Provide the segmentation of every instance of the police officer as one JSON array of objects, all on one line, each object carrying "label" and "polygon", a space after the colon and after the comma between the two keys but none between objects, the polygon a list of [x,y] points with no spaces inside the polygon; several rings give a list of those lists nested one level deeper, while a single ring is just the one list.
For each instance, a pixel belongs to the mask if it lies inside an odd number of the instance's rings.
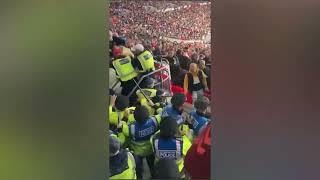
[{"label": "police officer", "polygon": [[122,147],[126,147],[127,145],[126,139],[122,132],[119,132],[118,129],[120,126],[120,122],[133,122],[134,120],[133,112],[135,108],[136,107],[129,107],[129,98],[121,95],[117,97],[118,96],[113,95],[112,97],[111,95],[111,100],[109,108],[109,127],[118,137],[121,143]]},{"label": "police officer", "polygon": [[197,136],[207,124],[210,120],[207,116],[207,112],[210,105],[210,102],[208,98],[203,96],[199,98],[194,102],[194,104],[195,110],[190,113],[191,117],[191,121],[192,127],[194,134],[194,136]]},{"label": "police officer", "polygon": [[146,82],[146,86],[148,87],[141,89],[137,90],[136,95],[137,93],[138,98],[138,102],[142,105],[146,106],[149,111],[150,115],[155,115],[161,113],[162,109],[163,108],[164,108],[166,104],[165,104],[163,99],[161,98],[164,97],[165,93],[164,91],[155,89],[154,86],[154,81],[152,78],[148,78]]},{"label": "police officer", "polygon": [[178,126],[177,121],[176,121],[169,116],[167,116],[161,120],[160,127],[160,132],[154,135],[151,139],[151,141],[153,149],[155,156],[155,163],[156,163],[161,159],[169,158],[170,159],[174,159],[176,162],[178,166],[179,172],[180,172],[182,177],[184,176],[183,170],[184,164],[183,162],[188,150],[191,146],[191,142],[189,140],[186,136],[179,136],[177,132],[178,128]]},{"label": "police officer", "polygon": [[176,162],[174,159],[164,158],[166,159],[160,159],[155,165],[155,179],[179,179],[180,177],[180,175],[177,163]]},{"label": "police officer", "polygon": [[122,95],[127,96],[135,86],[135,84],[134,80],[137,76],[138,74],[134,67],[132,63],[132,60],[130,56],[122,56],[121,48],[117,46],[115,46],[113,50],[114,51],[113,55],[115,59],[112,61],[112,65],[120,79],[122,87]]},{"label": "police officer", "polygon": [[142,180],[143,170],[143,159],[146,158],[152,177],[153,176],[154,168],[154,155],[152,151],[152,146],[150,142],[151,137],[159,128],[160,120],[154,117],[150,117],[148,110],[145,106],[137,106],[134,113],[135,122],[128,125],[123,124],[122,131],[125,136],[129,138],[129,148],[134,152],[135,162],[136,160],[137,178]]},{"label": "police officer", "polygon": [[176,121],[178,125],[180,125],[184,123],[184,120],[182,116],[183,110],[183,106],[186,100],[186,96],[182,93],[178,93],[174,95],[173,96],[171,99],[171,105],[167,105],[163,110],[161,114],[161,118],[163,118],[169,116]]},{"label": "police officer", "polygon": [[[135,56],[134,61],[133,59],[133,64],[136,69],[138,69],[139,73],[140,73],[140,77],[146,75],[155,70],[154,58],[152,54],[149,50],[145,49],[143,45],[141,44],[136,44],[132,49]],[[148,76],[142,80],[143,81],[139,84],[140,86],[140,87],[144,88],[146,83],[145,84],[146,79],[153,77],[151,76],[153,75],[149,76]]]},{"label": "police officer", "polygon": [[139,68],[139,72],[143,73],[141,74],[146,74],[155,70],[154,59],[154,58],[151,52],[150,51],[145,49],[142,44],[136,44],[132,49],[136,58],[135,60],[134,58],[135,64],[136,62],[135,66]]},{"label": "police officer", "polygon": [[129,98],[126,96],[119,95],[121,96],[112,95],[114,96],[111,96],[111,102],[109,108],[109,116],[110,128],[111,130],[115,130],[117,128],[113,128],[113,126],[118,126],[121,120],[122,121],[128,122],[132,122],[134,121],[133,112],[135,108],[136,107],[129,107]]},{"label": "police officer", "polygon": [[110,169],[109,179],[136,179],[136,171],[135,162],[134,158],[132,154],[126,150],[122,149],[120,149],[120,142],[114,137],[110,135],[109,138],[109,161]]},{"label": "police officer", "polygon": [[[186,119],[182,114],[183,114],[183,107],[184,105],[186,100],[186,96],[182,93],[178,93],[174,95],[173,96],[171,99],[171,105],[167,105],[163,110],[161,113],[161,118],[163,118],[169,116],[177,122],[179,127],[179,131],[180,135],[186,135],[190,134],[189,127],[190,126]],[[189,135],[190,140],[193,138]]]}]

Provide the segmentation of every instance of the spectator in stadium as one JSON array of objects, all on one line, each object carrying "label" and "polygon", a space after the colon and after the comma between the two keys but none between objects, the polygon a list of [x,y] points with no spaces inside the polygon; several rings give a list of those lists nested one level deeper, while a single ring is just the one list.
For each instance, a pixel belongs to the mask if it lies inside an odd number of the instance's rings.
[{"label": "spectator in stadium", "polygon": [[109,168],[110,172],[109,177],[111,179],[136,179],[136,172],[135,161],[133,155],[129,152],[123,149],[120,149],[120,142],[114,136],[110,135],[109,138],[109,163],[110,167]]},{"label": "spectator in stadium", "polygon": [[198,54],[194,52],[191,57],[191,62],[197,64],[199,63],[199,55]]},{"label": "spectator in stadium", "polygon": [[204,91],[209,91],[206,79],[202,70],[199,70],[197,64],[191,62],[189,72],[185,75],[184,84],[184,89],[186,94],[188,92],[193,95],[192,96],[193,101],[195,101],[199,95],[201,95],[200,96],[204,94]]},{"label": "spectator in stadium", "polygon": [[206,61],[204,60],[200,60],[198,65],[200,70],[202,70],[204,72],[204,76],[205,76],[207,80],[208,88],[210,89],[211,76],[211,72],[209,67],[207,66],[206,65]]},{"label": "spectator in stadium", "polygon": [[155,165],[155,173],[154,178],[157,179],[178,179],[180,178],[180,174],[179,171],[178,166],[175,160],[173,159],[163,158],[165,159],[160,159]]},{"label": "spectator in stadium", "polygon": [[131,123],[128,126],[124,123],[122,127],[122,131],[125,136],[129,138],[129,147],[134,153],[135,160],[136,164],[137,176],[138,180],[143,178],[143,159],[146,158],[152,177],[153,177],[154,167],[154,155],[152,152],[152,148],[150,140],[151,136],[159,129],[160,119],[155,118],[150,116],[148,110],[145,106],[137,106],[134,113],[135,122]]},{"label": "spectator in stadium", "polygon": [[170,66],[170,68],[174,66],[180,66],[179,60],[172,49],[168,51],[168,56],[167,54],[166,58],[169,62]]},{"label": "spectator in stadium", "polygon": [[160,123],[160,132],[154,135],[151,139],[153,149],[155,156],[155,160],[156,164],[160,159],[167,159],[165,158],[173,159],[176,161],[180,174],[180,178],[184,177],[183,169],[184,165],[184,158],[188,151],[191,145],[191,142],[185,136],[181,137],[179,137],[178,132],[178,124],[176,120],[169,116],[162,118],[161,122]]},{"label": "spectator in stadium", "polygon": [[211,175],[211,143],[211,137],[212,121],[210,121],[205,127],[201,133],[197,136],[189,150],[188,150],[184,163],[186,175],[192,179],[210,179]]},{"label": "spectator in stadium", "polygon": [[177,54],[178,60],[179,58],[180,66],[181,68],[187,71],[189,70],[189,68],[191,61],[189,58],[190,57],[185,56],[185,53],[181,52],[183,51],[179,49],[176,54]]}]

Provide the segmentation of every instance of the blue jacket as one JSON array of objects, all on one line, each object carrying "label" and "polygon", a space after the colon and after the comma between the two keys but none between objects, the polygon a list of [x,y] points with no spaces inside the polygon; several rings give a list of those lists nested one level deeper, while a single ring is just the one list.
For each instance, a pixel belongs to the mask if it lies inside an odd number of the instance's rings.
[{"label": "blue jacket", "polygon": [[129,134],[133,141],[138,141],[136,142],[143,141],[149,141],[151,136],[157,131],[158,125],[158,124],[155,118],[149,118],[144,124],[140,124],[137,122],[135,122],[129,125]]},{"label": "blue jacket", "polygon": [[184,121],[182,117],[182,112],[181,112],[175,108],[171,105],[167,105],[169,106],[166,106],[163,110],[161,114],[161,118],[169,116],[176,120],[178,124],[179,125],[183,124]]},{"label": "blue jacket", "polygon": [[193,111],[191,112],[192,124],[195,136],[196,135],[198,135],[200,131],[210,120],[206,117],[200,113],[195,111]]}]

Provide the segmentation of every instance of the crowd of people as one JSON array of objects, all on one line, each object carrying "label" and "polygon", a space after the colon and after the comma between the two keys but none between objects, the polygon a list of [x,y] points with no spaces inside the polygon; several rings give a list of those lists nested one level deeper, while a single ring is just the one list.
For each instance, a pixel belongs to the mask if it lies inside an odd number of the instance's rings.
[{"label": "crowd of people", "polygon": [[[128,38],[137,40],[139,39],[155,37],[155,38],[166,37],[184,40],[201,40],[210,33],[211,22],[210,17],[210,3],[203,5],[199,5],[202,3],[185,1],[179,2],[173,2],[166,4],[162,2],[146,1],[130,1],[124,4],[119,1],[110,3],[110,22],[111,30],[120,34],[125,34]],[[171,8],[175,8],[175,10],[171,10],[164,12],[160,9],[169,9]],[[152,8],[145,8],[147,7],[154,7]]]},{"label": "crowd of people", "polygon": [[[111,25],[109,32],[109,53],[110,57],[109,82],[110,101],[108,110],[109,136],[110,179],[178,179],[182,178],[209,179],[210,175],[211,127],[214,121],[210,110],[210,72],[212,59],[210,45],[201,41],[203,35],[210,33],[210,5],[199,2],[171,1],[116,1],[110,3]],[[153,74],[157,69],[156,63],[163,59],[167,60],[170,73],[170,89],[163,89],[156,85],[158,80]],[[148,166],[149,178],[145,173],[144,158]],[[186,105],[191,108],[190,112],[185,110]],[[171,38],[179,39],[174,42]],[[206,166],[199,169],[200,165]],[[165,12],[169,8],[173,9]]]}]

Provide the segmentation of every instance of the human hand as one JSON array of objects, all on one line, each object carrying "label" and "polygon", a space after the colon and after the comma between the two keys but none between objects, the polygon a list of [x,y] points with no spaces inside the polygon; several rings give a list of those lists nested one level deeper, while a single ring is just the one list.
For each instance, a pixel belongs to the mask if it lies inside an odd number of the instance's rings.
[{"label": "human hand", "polygon": [[116,95],[112,95],[111,98],[110,105],[113,106],[115,105],[115,103],[117,96]]},{"label": "human hand", "polygon": [[124,113],[124,118],[128,118],[129,114],[129,110],[125,110]]}]

